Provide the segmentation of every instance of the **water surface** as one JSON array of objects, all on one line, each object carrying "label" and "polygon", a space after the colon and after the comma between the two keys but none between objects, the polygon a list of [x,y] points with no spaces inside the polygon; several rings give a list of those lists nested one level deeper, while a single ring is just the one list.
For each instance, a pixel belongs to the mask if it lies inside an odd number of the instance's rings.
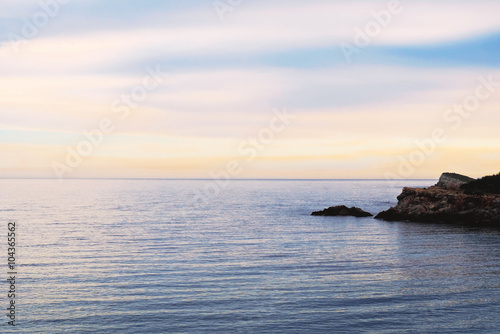
[{"label": "water surface", "polygon": [[18,270],[17,327],[13,332],[3,323],[1,332],[34,333],[438,333],[500,333],[500,231],[439,224],[392,223],[366,218],[336,217],[312,217],[309,213],[336,204],[356,205],[375,214],[394,205],[403,185],[428,187],[435,181],[402,181],[395,184],[384,181],[233,181],[205,204],[192,198],[196,190],[203,190],[207,180],[67,180],[62,183],[51,180],[0,180],[0,216],[6,229],[8,219],[18,220]]}]

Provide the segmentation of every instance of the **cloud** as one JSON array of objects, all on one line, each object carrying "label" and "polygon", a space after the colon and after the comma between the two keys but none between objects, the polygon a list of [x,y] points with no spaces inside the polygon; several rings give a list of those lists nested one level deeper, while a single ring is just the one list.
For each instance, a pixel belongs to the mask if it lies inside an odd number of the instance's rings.
[{"label": "cloud", "polygon": [[[173,60],[185,57],[212,57],[234,55],[259,56],[288,51],[311,50],[337,47],[342,42],[353,42],[355,26],[364,29],[365,24],[374,20],[370,12],[383,10],[388,6],[385,2],[311,1],[306,5],[294,1],[270,3],[246,3],[236,10],[231,20],[220,22],[213,11],[205,6],[187,11],[174,7],[161,6],[150,10],[148,15],[141,16],[133,15],[133,26],[128,15],[119,14],[124,10],[130,11],[134,8],[131,3],[116,12],[109,11],[109,5],[92,4],[96,9],[104,7],[102,20],[107,23],[82,31],[81,26],[89,23],[72,6],[80,8],[80,2],[75,0],[68,4],[68,10],[62,13],[34,39],[22,46],[20,55],[13,55],[9,42],[5,40],[0,51],[0,58],[3,69],[17,73],[36,71],[86,71],[97,68],[101,69],[121,63],[131,65],[135,62],[149,60],[153,57]],[[424,45],[463,40],[500,31],[500,23],[494,14],[500,10],[500,4],[486,1],[457,3],[448,1],[437,3],[428,1],[410,2],[403,1],[403,10],[373,41],[371,46],[395,46]],[[146,10],[141,6],[140,14]],[[178,16],[186,19],[181,21]]]}]

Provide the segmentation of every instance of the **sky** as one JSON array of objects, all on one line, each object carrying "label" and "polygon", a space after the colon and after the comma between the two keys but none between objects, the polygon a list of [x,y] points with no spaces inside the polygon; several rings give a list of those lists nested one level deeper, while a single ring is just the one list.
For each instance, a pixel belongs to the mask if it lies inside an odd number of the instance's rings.
[{"label": "sky", "polygon": [[498,1],[354,0],[221,0],[147,1],[47,0],[0,1],[0,178],[225,178],[286,178],[331,179],[438,178],[442,172],[455,172],[476,177],[500,172],[500,26]]}]

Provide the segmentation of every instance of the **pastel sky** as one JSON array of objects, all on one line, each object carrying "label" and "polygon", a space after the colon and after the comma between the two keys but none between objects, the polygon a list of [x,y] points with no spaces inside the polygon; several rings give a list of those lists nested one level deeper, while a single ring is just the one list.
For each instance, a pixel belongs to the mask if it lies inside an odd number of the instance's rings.
[{"label": "pastel sky", "polygon": [[[500,171],[500,2],[496,0],[385,1],[345,0],[221,0],[170,0],[116,1],[76,0],[0,1],[0,177],[57,177],[57,170],[65,178],[96,177],[153,178],[208,178],[226,171],[228,162],[235,160],[239,167],[232,177],[237,178],[436,178],[444,171],[454,171],[476,177]],[[98,129],[103,119],[112,123],[113,129],[91,143],[84,133]],[[162,73],[155,88],[148,72],[156,69]],[[275,118],[276,111],[294,116],[286,121]],[[86,155],[67,158],[79,149]],[[130,103],[121,101],[129,94]]]}]

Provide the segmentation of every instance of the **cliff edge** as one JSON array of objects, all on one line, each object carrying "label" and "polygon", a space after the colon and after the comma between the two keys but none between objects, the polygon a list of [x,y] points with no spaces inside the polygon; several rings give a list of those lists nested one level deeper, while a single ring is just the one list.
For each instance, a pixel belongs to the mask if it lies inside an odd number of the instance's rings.
[{"label": "cliff edge", "polygon": [[[434,186],[422,189],[418,188],[404,188],[401,194],[397,198],[399,203],[395,206],[378,214],[375,218],[390,221],[438,222],[455,223],[463,223],[481,225],[493,225],[500,226],[500,194],[490,191],[486,191],[481,193],[471,194],[464,190],[478,182],[482,185],[486,183],[480,181],[485,179],[475,180],[462,175],[451,173],[444,173],[441,177],[439,182]],[[488,179],[487,186],[482,187],[482,189],[491,189],[491,179]],[[495,177],[500,178],[499,174]]]}]

